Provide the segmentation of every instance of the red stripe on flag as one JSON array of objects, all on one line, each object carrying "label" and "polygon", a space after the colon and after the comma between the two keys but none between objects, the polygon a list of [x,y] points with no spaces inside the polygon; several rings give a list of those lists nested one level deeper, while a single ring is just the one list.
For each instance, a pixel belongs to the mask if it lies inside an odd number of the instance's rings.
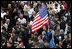
[{"label": "red stripe on flag", "polygon": [[[33,26],[37,25],[39,23],[43,21],[46,20],[47,17],[47,20],[48,20],[48,16],[47,16],[43,19],[42,20],[40,19],[34,22],[37,22],[36,24],[33,23]],[[40,22],[39,20],[41,20]],[[39,22],[38,21],[39,21]]]},{"label": "red stripe on flag", "polygon": [[[42,23],[37,26],[36,26],[37,24],[33,25],[32,27],[32,29],[34,29],[40,26],[40,25],[44,25],[42,24],[47,21],[49,20],[47,19],[45,20],[40,21],[42,22]],[[35,26],[37,27],[35,27],[33,28],[33,26]],[[43,22],[43,21],[44,21],[44,22]]]},{"label": "red stripe on flag", "polygon": [[[32,29],[32,32],[34,32],[40,29],[41,27],[33,31]],[[46,23],[44,24],[42,25],[44,26],[46,24],[48,24]]]}]

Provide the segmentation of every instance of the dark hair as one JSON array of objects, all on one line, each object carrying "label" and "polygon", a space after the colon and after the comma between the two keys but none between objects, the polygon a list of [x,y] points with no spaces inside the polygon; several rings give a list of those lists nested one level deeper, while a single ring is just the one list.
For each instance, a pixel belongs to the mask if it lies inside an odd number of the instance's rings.
[{"label": "dark hair", "polygon": [[2,29],[6,31],[6,29],[3,25]]},{"label": "dark hair", "polygon": [[58,4],[55,4],[55,6],[58,6]]},{"label": "dark hair", "polygon": [[45,40],[44,43],[48,41],[46,40]]},{"label": "dark hair", "polygon": [[40,2],[46,4],[46,1],[42,1]]},{"label": "dark hair", "polygon": [[22,39],[22,36],[20,35],[17,37]]},{"label": "dark hair", "polygon": [[41,34],[39,37],[42,39],[42,38]]}]

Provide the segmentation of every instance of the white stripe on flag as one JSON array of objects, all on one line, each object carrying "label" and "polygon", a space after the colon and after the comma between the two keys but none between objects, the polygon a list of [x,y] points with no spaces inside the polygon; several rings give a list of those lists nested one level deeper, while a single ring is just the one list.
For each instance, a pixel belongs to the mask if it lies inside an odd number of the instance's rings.
[{"label": "white stripe on flag", "polygon": [[[32,30],[33,31],[37,30],[38,29],[44,25],[42,25]],[[44,24],[48,22],[47,20],[45,23],[44,21]]]}]

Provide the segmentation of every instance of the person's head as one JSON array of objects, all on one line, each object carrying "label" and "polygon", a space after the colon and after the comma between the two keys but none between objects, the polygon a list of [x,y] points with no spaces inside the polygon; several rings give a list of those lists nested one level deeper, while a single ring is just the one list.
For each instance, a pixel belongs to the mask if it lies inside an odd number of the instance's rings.
[{"label": "person's head", "polygon": [[69,38],[71,38],[71,33],[69,33]]},{"label": "person's head", "polygon": [[44,36],[44,30],[42,33],[42,36]]},{"label": "person's head", "polygon": [[65,3],[65,1],[62,1],[62,3]]},{"label": "person's head", "polygon": [[32,43],[31,37],[28,41],[29,44],[33,44]]},{"label": "person's head", "polygon": [[25,27],[23,27],[22,26],[21,31],[24,31]]},{"label": "person's head", "polygon": [[8,11],[7,9],[6,14],[10,14],[9,9]]},{"label": "person's head", "polygon": [[71,48],[71,44],[69,42],[67,45],[67,48]]},{"label": "person's head", "polygon": [[20,25],[20,22],[18,21],[16,21],[16,25]]},{"label": "person's head", "polygon": [[59,41],[59,45],[62,46],[62,41]]},{"label": "person's head", "polygon": [[54,1],[54,3],[57,3],[57,1]]},{"label": "person's head", "polygon": [[6,28],[4,27],[2,27],[2,32],[5,33],[6,32]]},{"label": "person's head", "polygon": [[11,36],[9,39],[9,42],[13,43],[11,42],[13,42]]},{"label": "person's head", "polygon": [[37,38],[38,34],[36,31],[34,34],[34,38]]},{"label": "person's head", "polygon": [[4,8],[2,6],[1,8],[1,12],[4,12]]},{"label": "person's head", "polygon": [[22,37],[20,36],[18,36],[17,40],[20,41],[22,41]]},{"label": "person's head", "polygon": [[63,30],[60,30],[60,34],[63,34]]},{"label": "person's head", "polygon": [[47,48],[48,44],[47,40],[46,39],[44,42],[44,46],[46,46]]},{"label": "person's head", "polygon": [[66,23],[65,26],[68,27],[68,23]]},{"label": "person's head", "polygon": [[43,26],[43,30],[46,30],[46,26]]},{"label": "person's head", "polygon": [[7,36],[2,35],[1,40],[2,44],[3,43],[7,40],[6,37]]},{"label": "person's head", "polygon": [[31,34],[31,38],[34,37],[34,34]]},{"label": "person's head", "polygon": [[1,21],[1,25],[2,27],[4,23],[2,19]]},{"label": "person's head", "polygon": [[23,14],[20,14],[20,18],[22,19],[23,18]]},{"label": "person's head", "polygon": [[24,4],[24,2],[22,0],[20,4],[22,7]]},{"label": "person's head", "polygon": [[7,47],[9,47],[7,48],[12,47],[12,43],[11,42],[7,42]]},{"label": "person's head", "polygon": [[8,8],[11,8],[11,4],[8,4]]},{"label": "person's head", "polygon": [[42,8],[45,4],[45,3],[43,0],[42,4]]},{"label": "person's head", "polygon": [[37,1],[37,3],[40,3],[40,1]]},{"label": "person's head", "polygon": [[16,12],[17,10],[18,9],[14,8],[13,12]]},{"label": "person's head", "polygon": [[13,32],[12,35],[14,37],[17,35]]},{"label": "person's head", "polygon": [[37,42],[36,44],[35,42],[34,48],[38,48]]},{"label": "person's head", "polygon": [[58,25],[57,28],[57,30],[60,30],[60,25]]},{"label": "person's head", "polygon": [[10,23],[10,19],[6,19],[6,23]]},{"label": "person's head", "polygon": [[58,1],[59,4],[61,4],[61,1]]},{"label": "person's head", "polygon": [[40,36],[42,35],[38,36],[38,40],[42,40],[42,36]]},{"label": "person's head", "polygon": [[66,34],[65,36],[65,40],[69,39],[68,38]]},{"label": "person's head", "polygon": [[33,10],[32,15],[35,15],[37,13],[34,11]]},{"label": "person's head", "polygon": [[16,1],[12,1],[13,5],[15,2]]},{"label": "person's head", "polygon": [[54,34],[55,36],[55,31],[51,31],[53,36]]},{"label": "person's head", "polygon": [[54,21],[51,21],[51,24],[54,25]]},{"label": "person's head", "polygon": [[21,12],[19,8],[17,11],[20,15]]},{"label": "person's head", "polygon": [[30,1],[26,1],[28,2],[25,4],[29,6],[30,5]]}]

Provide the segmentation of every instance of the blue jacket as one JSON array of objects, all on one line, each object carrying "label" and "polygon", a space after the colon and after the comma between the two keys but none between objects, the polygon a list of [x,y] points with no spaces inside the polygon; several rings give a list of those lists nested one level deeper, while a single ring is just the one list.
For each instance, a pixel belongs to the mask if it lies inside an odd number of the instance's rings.
[{"label": "blue jacket", "polygon": [[48,45],[50,48],[54,48],[55,44],[54,40],[54,36],[52,36],[52,38],[48,44]]}]

